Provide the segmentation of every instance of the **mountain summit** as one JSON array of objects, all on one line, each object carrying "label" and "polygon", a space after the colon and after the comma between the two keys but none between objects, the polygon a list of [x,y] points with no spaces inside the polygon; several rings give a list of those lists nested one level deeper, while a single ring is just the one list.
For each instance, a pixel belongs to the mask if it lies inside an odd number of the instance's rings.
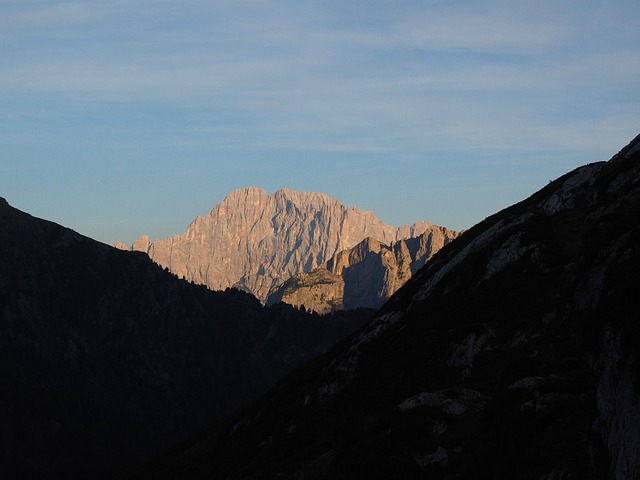
[{"label": "mountain summit", "polygon": [[315,268],[339,252],[353,247],[367,237],[371,237],[385,244],[420,235],[431,226],[425,221],[397,228],[385,224],[371,212],[349,207],[321,193],[312,193],[281,189],[269,196],[263,189],[251,187],[237,190],[231,193],[206,216],[196,218],[183,235],[152,242],[146,235],[134,241],[132,249],[145,252],[156,262],[180,277],[219,291],[234,286],[248,290],[264,302],[272,289],[295,274]]}]

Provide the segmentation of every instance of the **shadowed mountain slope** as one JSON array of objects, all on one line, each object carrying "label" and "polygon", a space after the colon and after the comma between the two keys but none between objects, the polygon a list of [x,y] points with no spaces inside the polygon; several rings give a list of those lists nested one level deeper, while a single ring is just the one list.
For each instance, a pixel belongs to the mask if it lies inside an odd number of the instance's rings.
[{"label": "shadowed mountain slope", "polygon": [[584,166],[558,179],[524,201],[486,219],[443,248],[381,310],[367,326],[322,357],[297,370],[259,402],[225,425],[205,433],[157,462],[137,478],[345,479],[349,478],[428,479],[640,479],[640,310],[637,303],[640,284],[640,136],[610,161]]},{"label": "shadowed mountain slope", "polygon": [[0,199],[0,478],[111,478],[144,461],[151,452],[157,452],[253,401],[299,363],[325,351],[332,344],[362,324],[370,315],[363,311],[324,317],[308,314],[282,304],[265,309],[255,297],[239,291],[215,292],[180,280],[151,262],[144,253],[124,252],[92,240],[53,223],[31,217],[9,206],[4,199]]}]

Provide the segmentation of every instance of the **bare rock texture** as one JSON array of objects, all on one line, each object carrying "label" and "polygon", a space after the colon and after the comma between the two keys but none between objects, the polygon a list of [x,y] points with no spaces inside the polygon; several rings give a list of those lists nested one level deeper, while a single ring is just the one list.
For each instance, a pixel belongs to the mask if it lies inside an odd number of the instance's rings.
[{"label": "bare rock texture", "polygon": [[249,291],[263,302],[274,287],[296,274],[319,266],[338,252],[351,248],[367,237],[372,237],[386,244],[419,235],[431,225],[427,222],[418,222],[412,226],[392,227],[379,220],[372,212],[349,208],[340,202],[320,193],[311,193],[282,189],[270,195],[260,188],[249,187],[232,192],[206,216],[196,218],[183,234],[152,242],[144,235],[134,242],[132,249],[148,253],[151,259],[180,277],[216,290],[237,286]]},{"label": "bare rock texture", "polygon": [[370,237],[365,239],[353,248],[339,252],[326,262],[309,272],[298,274],[285,282],[270,295],[267,300],[268,305],[280,301],[296,306],[303,306],[321,314],[342,309],[353,309],[362,307],[379,308],[420,268],[441,248],[457,237],[458,233],[443,227],[430,226],[426,231],[417,237],[397,241],[390,244],[385,244]]}]

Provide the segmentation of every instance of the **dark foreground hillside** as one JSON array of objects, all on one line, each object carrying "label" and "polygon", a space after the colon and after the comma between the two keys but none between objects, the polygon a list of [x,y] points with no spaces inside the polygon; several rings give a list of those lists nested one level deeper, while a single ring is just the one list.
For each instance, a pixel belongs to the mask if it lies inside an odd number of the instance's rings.
[{"label": "dark foreground hillside", "polygon": [[226,424],[203,434],[159,460],[135,478],[336,479],[367,478],[404,479],[635,479],[640,478],[640,265],[640,136],[610,161],[584,166],[558,179],[528,199],[485,220],[445,247],[400,290],[366,327],[330,353],[296,371],[259,402]]},{"label": "dark foreground hillside", "polygon": [[145,254],[119,251],[47,221],[36,219],[9,206],[4,199],[0,199],[0,478],[115,478],[189,435],[250,403],[298,364],[322,352],[363,323],[370,314],[364,311],[318,317],[284,305],[263,308],[255,298],[239,291],[215,292],[181,281],[152,263]]}]

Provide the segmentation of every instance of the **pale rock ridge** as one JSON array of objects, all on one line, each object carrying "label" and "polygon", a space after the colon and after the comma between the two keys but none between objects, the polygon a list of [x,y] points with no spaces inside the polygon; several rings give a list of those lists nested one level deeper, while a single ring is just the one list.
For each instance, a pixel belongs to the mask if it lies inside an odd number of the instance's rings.
[{"label": "pale rock ridge", "polygon": [[131,250],[131,247],[124,243],[120,241],[116,241],[112,246],[117,249],[126,251]]},{"label": "pale rock ridge", "polygon": [[140,251],[146,253],[148,253],[152,243],[150,239],[147,235],[143,235],[136,240],[135,240],[132,246],[132,250],[136,251]]},{"label": "pale rock ridge", "polygon": [[431,226],[420,236],[385,244],[369,236],[353,248],[339,252],[323,264],[307,273],[297,274],[270,293],[266,303],[275,303],[280,301],[296,306],[303,306],[319,313],[326,313],[341,309],[351,309],[363,307],[378,308],[387,300],[420,268],[441,248],[457,237],[458,233],[442,227]]},{"label": "pale rock ridge", "polygon": [[219,290],[234,286],[249,290],[263,302],[275,286],[296,274],[316,268],[338,252],[351,248],[368,236],[388,243],[419,235],[431,226],[428,222],[419,222],[411,226],[393,227],[382,222],[371,212],[352,209],[322,193],[312,193],[281,189],[270,195],[260,188],[248,187],[232,192],[206,216],[196,218],[183,234],[152,242],[146,235],[133,242],[132,250],[147,252],[151,259],[180,277]]}]

